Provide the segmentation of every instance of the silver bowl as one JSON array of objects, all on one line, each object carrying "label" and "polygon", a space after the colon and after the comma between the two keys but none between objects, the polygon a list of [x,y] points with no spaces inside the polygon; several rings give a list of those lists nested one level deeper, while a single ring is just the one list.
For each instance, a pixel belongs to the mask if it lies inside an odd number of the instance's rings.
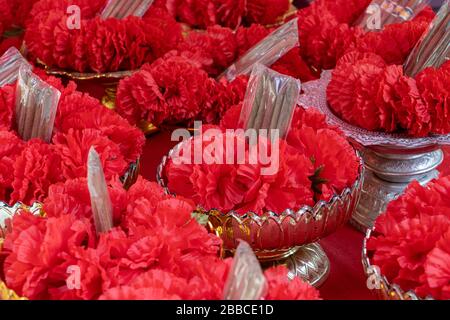
[{"label": "silver bowl", "polygon": [[388,279],[380,273],[380,269],[376,266],[372,265],[370,261],[371,256],[367,249],[367,242],[371,236],[375,229],[368,229],[364,240],[362,254],[362,262],[365,273],[368,278],[367,283],[369,289],[373,290],[377,297],[382,300],[434,300],[430,296],[425,299],[418,297],[414,291],[405,291],[399,286],[395,284],[390,283]]},{"label": "silver bowl", "polygon": [[412,138],[404,134],[394,134],[369,131],[352,125],[344,121],[334,114],[330,108],[327,99],[327,88],[332,76],[332,72],[328,70],[323,72],[319,80],[308,82],[303,85],[303,93],[299,98],[298,104],[305,108],[314,107],[326,115],[328,124],[339,127],[347,136],[349,140],[360,152],[364,160],[366,169],[361,199],[355,213],[352,218],[352,224],[358,229],[363,232],[372,227],[375,220],[381,212],[385,211],[387,204],[401,195],[408,185],[415,180],[424,185],[439,176],[437,169],[443,160],[443,154],[439,147],[450,144],[450,134],[444,135],[433,135],[423,138]]},{"label": "silver bowl", "polygon": [[[219,210],[208,210],[198,207],[196,214],[208,216],[207,226],[210,231],[216,233],[223,241],[223,248],[225,252],[233,252],[237,247],[240,239],[250,244],[256,255],[263,265],[286,264],[290,270],[288,277],[292,278],[298,276],[313,285],[318,286],[322,284],[328,275],[330,266],[327,256],[317,241],[334,232],[348,221],[357,205],[360,196],[364,173],[364,167],[361,160],[359,170],[359,176],[352,186],[343,190],[341,194],[335,195],[328,201],[319,201],[314,207],[304,206],[298,211],[288,209],[281,213],[266,212],[262,215],[258,215],[253,212],[249,212],[243,215],[233,212],[224,213]],[[157,170],[157,181],[165,190],[167,194],[172,194],[168,188],[165,180],[164,169],[169,159],[181,149],[184,142],[181,142],[171,150],[162,160]]]}]

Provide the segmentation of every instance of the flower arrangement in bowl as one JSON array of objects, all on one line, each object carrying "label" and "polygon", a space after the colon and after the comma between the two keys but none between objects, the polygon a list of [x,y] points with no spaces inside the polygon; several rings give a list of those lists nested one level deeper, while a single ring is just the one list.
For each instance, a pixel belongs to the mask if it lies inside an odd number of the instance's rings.
[{"label": "flower arrangement in bowl", "polygon": [[[192,216],[194,205],[190,200],[165,195],[162,188],[141,178],[127,192],[116,178],[108,182],[108,191],[112,206],[113,224],[109,230],[99,233],[93,218],[93,212],[86,178],[80,178],[52,185],[48,197],[42,202],[40,215],[34,215],[28,208],[21,206],[9,207],[1,205],[0,212],[8,212],[7,219],[10,226],[6,231],[0,256],[1,278],[7,286],[0,285],[0,296],[16,293],[13,297],[25,297],[29,299],[62,300],[70,299],[85,300],[102,299],[106,300],[139,299],[175,299],[212,300],[224,298],[226,284],[232,272],[233,259],[221,260],[218,255],[221,243],[219,238],[207,232]],[[285,276],[285,267],[268,269],[263,276],[265,288],[260,297],[267,300],[276,299],[319,299],[318,291],[299,279],[288,281]],[[68,279],[68,270],[79,270],[80,280],[77,286]],[[1,215],[0,224],[3,230],[5,221]]]},{"label": "flower arrangement in bowl", "polygon": [[197,29],[204,29],[216,25],[234,30],[242,25],[259,24],[267,26],[276,25],[285,20],[287,16],[293,14],[296,10],[292,4],[292,0],[227,0],[220,0],[198,1],[194,0],[184,1],[177,1],[157,0],[156,3],[164,6],[173,17],[190,28]]},{"label": "flower arrangement in bowl", "polygon": [[[143,65],[154,61],[173,49],[190,47],[198,52],[208,45],[201,42],[201,49],[195,47],[199,40],[214,39],[216,43],[230,40],[213,31],[211,35],[197,37],[196,34],[210,34],[205,29],[220,30],[231,36],[236,28],[253,23],[273,24],[281,20],[291,8],[289,0],[262,2],[257,0],[249,1],[195,1],[183,2],[162,0],[153,2],[143,17],[129,16],[119,18],[113,15],[107,19],[103,15],[106,0],[76,1],[60,0],[56,1],[40,1],[34,6],[27,23],[27,29],[25,40],[32,59],[36,59],[52,75],[67,77],[73,80],[95,83],[101,82],[106,88],[103,100],[107,107],[114,108],[115,95],[118,81],[138,70]],[[81,20],[78,28],[69,28],[67,22],[69,18],[65,9],[70,5],[77,5],[80,9]],[[229,51],[219,52],[219,49],[229,49],[234,43],[234,38],[232,43],[225,43],[225,48],[210,48],[218,54],[217,59],[230,59]],[[223,61],[213,61],[220,65]],[[121,4],[119,0],[111,2]],[[227,63],[222,68],[228,67]]]},{"label": "flower arrangement in bowl", "polygon": [[[350,218],[359,198],[363,169],[359,158],[351,146],[336,128],[328,126],[323,115],[312,110],[297,108],[290,131],[286,139],[275,140],[276,143],[261,138],[256,146],[249,144],[243,135],[226,129],[239,129],[238,120],[243,105],[239,104],[229,109],[222,120],[220,126],[207,126],[217,134],[213,140],[205,139],[201,134],[179,144],[164,158],[158,169],[157,179],[167,192],[188,198],[196,203],[199,219],[207,223],[209,229],[222,237],[225,251],[234,252],[240,238],[249,243],[260,260],[265,263],[279,262],[289,264],[291,278],[299,276],[318,287],[325,280],[329,270],[329,262],[320,246],[314,242],[333,232]],[[227,151],[229,141],[234,142],[232,146],[245,145],[245,152],[234,158],[227,159],[223,164],[196,162],[195,158],[203,155],[197,150],[209,150],[215,144]],[[279,151],[278,168],[266,175],[262,173],[270,165],[259,162],[253,164],[248,160],[255,148],[269,150],[273,152]],[[222,153],[215,148],[212,157],[224,157]]]},{"label": "flower arrangement in bowl", "polygon": [[[130,15],[122,19],[112,17],[108,18],[101,16],[102,10],[108,2],[104,0],[85,1],[87,0],[71,1],[66,0],[50,1],[40,1],[34,6],[26,23],[25,42],[31,59],[44,67],[48,74],[67,78],[79,82],[105,87],[105,94],[103,98],[104,105],[110,108],[114,108],[115,93],[117,85],[120,79],[131,74],[145,63],[153,61],[168,51],[175,48],[182,39],[182,27],[162,6],[152,5],[146,12],[143,17],[139,17]],[[69,26],[72,17],[66,12],[70,6],[79,8],[79,24],[74,27]]]},{"label": "flower arrangement in bowl", "polygon": [[448,269],[450,264],[450,205],[448,200],[450,193],[450,177],[443,177],[430,183],[425,187],[416,182],[412,182],[403,195],[389,204],[387,210],[376,219],[374,229],[368,232],[365,240],[363,252],[363,264],[371,284],[381,298],[406,300],[415,299],[450,299],[450,273]]},{"label": "flower arrangement in bowl", "polygon": [[[301,57],[319,78],[323,70],[334,69],[341,57],[349,50],[357,48],[363,51],[368,51],[375,48],[392,59],[392,63],[401,64],[418,39],[434,16],[432,9],[418,4],[423,1],[413,1],[415,6],[408,9],[415,14],[407,18],[406,22],[400,23],[404,19],[397,19],[392,16],[390,22],[388,19],[382,20],[376,30],[367,30],[366,26],[360,23],[361,17],[372,16],[369,9],[372,4],[378,7],[384,1],[372,0],[338,0],[334,1],[326,0],[316,0],[307,7],[298,11],[300,52]],[[395,1],[399,3],[404,3],[407,1]]]},{"label": "flower arrangement in bowl", "polygon": [[[268,27],[258,22],[248,25],[245,21],[234,30],[226,24],[200,23],[197,14],[205,10],[192,10],[193,3],[183,4],[182,9],[175,9],[167,5],[168,11],[183,21],[183,17],[190,17],[192,26],[201,26],[204,30],[187,30],[175,49],[156,60],[145,65],[133,75],[121,80],[117,89],[116,110],[131,122],[145,128],[151,124],[158,127],[163,123],[186,123],[196,117],[215,125],[229,107],[239,102],[239,95],[233,94],[238,90],[234,85],[229,89],[227,83],[246,76],[254,63],[261,59],[268,59],[264,64],[281,73],[306,81],[318,79],[321,68],[334,66],[337,60],[349,47],[375,45],[377,40],[363,32],[360,28],[351,25],[367,6],[367,1],[340,2],[336,6],[330,1],[320,1],[313,2],[310,7],[298,11],[296,19],[286,18],[281,28]],[[407,38],[407,43],[402,44],[401,51],[414,44],[409,38],[417,39],[431,19],[432,14],[425,10],[411,22],[403,24],[395,24],[379,39],[386,41],[395,38]],[[316,62],[323,59],[324,52],[334,52],[334,57],[327,62]],[[340,43],[334,51],[327,47],[330,38]],[[324,23],[319,24],[322,30],[311,29],[317,19]],[[329,19],[321,15],[322,9],[335,18]],[[275,35],[282,27],[286,29],[281,37]],[[346,37],[346,32],[339,33],[343,28],[353,35]],[[313,38],[324,35],[327,40]],[[307,47],[312,44],[323,44],[316,47]],[[231,99],[225,96],[236,95]],[[294,22],[295,26],[286,27]],[[239,70],[233,70],[240,64]],[[276,46],[287,41],[285,45]],[[416,31],[411,34],[412,27]],[[220,21],[214,18],[210,21]]]},{"label": "flower arrangement in bowl", "polygon": [[79,177],[86,176],[86,161],[90,146],[95,145],[100,154],[106,175],[108,179],[116,175],[123,176],[125,185],[129,187],[137,178],[138,162],[145,140],[141,132],[115,113],[103,107],[98,100],[76,90],[76,85],[71,81],[66,88],[58,79],[41,74],[41,78],[61,92],[54,127],[49,144],[40,139],[33,139],[25,141],[19,136],[16,122],[16,85],[6,85],[0,88],[0,200],[12,204],[19,202],[30,204],[36,201],[41,201],[47,196],[49,188],[52,184]]},{"label": "flower arrangement in bowl", "polygon": [[[450,144],[450,131],[446,123],[450,64],[445,62],[432,66],[424,64],[420,72],[413,75],[406,73],[414,65],[418,50],[421,57],[428,56],[430,61],[445,58],[447,53],[436,54],[445,43],[446,32],[435,27],[444,25],[448,15],[448,5],[444,5],[430,28],[420,18],[401,24],[388,26],[378,33],[369,33],[361,39],[356,48],[350,50],[340,58],[334,70],[324,72],[320,80],[304,85],[305,94],[300,98],[300,104],[306,106],[315,106],[325,113],[329,122],[340,127],[354,144],[361,150],[367,167],[362,199],[353,220],[356,226],[363,231],[371,227],[377,215],[385,210],[387,204],[400,195],[411,181],[417,180],[424,185],[439,175],[437,169],[443,160],[441,147]],[[427,39],[434,36],[436,41],[431,45]],[[425,47],[432,48],[427,52],[422,52]],[[391,42],[394,34],[398,42]],[[406,58],[405,71],[402,65]],[[424,63],[420,60],[417,65]]]}]

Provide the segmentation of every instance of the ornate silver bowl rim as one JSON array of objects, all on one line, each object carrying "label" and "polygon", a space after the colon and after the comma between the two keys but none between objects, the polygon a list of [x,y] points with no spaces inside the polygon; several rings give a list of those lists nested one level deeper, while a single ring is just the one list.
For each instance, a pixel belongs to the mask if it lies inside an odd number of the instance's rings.
[{"label": "ornate silver bowl rim", "polygon": [[367,243],[371,236],[375,232],[375,228],[367,229],[366,235],[363,242],[362,257],[362,262],[366,276],[371,277],[371,276],[375,277],[375,283],[380,287],[374,289],[380,291],[381,295],[387,299],[392,300],[433,300],[432,296],[425,299],[418,297],[414,291],[410,290],[406,292],[402,289],[399,285],[390,283],[388,279],[383,275],[381,273],[379,268],[371,263],[368,254]]},{"label": "ornate silver bowl rim", "polygon": [[430,151],[437,148],[442,145],[450,145],[450,134],[442,135],[432,135],[422,138],[414,138],[410,137],[405,134],[394,134],[382,132],[377,132],[366,130],[350,124],[341,119],[330,109],[327,98],[327,87],[331,80],[332,76],[332,69],[323,71],[320,79],[304,83],[302,87],[303,91],[298,100],[298,104],[306,108],[316,107],[320,112],[326,115],[327,121],[330,125],[337,126],[354,142],[359,145],[365,147],[372,147],[381,151],[387,151],[393,153],[405,153],[405,149],[412,151],[419,149]]},{"label": "ornate silver bowl rim", "polygon": [[[291,209],[287,209],[280,214],[272,211],[267,211],[263,214],[259,215],[253,212],[248,212],[244,214],[240,214],[234,211],[231,211],[225,214],[218,209],[204,210],[199,205],[199,210],[203,210],[205,212],[219,212],[224,217],[231,217],[240,222],[250,218],[260,226],[267,220],[271,218],[279,223],[284,221],[284,219],[288,217],[293,218],[297,221],[304,215],[308,213],[312,214],[312,218],[315,218],[323,212],[322,208],[327,208],[332,207],[337,201],[343,201],[343,199],[361,189],[362,183],[364,179],[364,172],[365,170],[362,158],[356,150],[355,152],[359,160],[358,176],[357,178],[351,187],[346,187],[340,194],[336,194],[327,201],[321,200],[316,203],[313,207],[306,205],[302,206],[298,211]],[[178,152],[183,144],[189,141],[180,142],[163,157],[157,169],[156,179],[159,185],[164,189],[167,194],[176,195],[170,191],[164,178],[164,169],[173,154]]]}]

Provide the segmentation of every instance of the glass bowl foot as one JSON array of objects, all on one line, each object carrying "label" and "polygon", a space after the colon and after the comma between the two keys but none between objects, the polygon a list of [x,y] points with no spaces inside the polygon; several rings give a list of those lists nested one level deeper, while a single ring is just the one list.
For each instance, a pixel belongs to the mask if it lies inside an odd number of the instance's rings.
[{"label": "glass bowl foot", "polygon": [[328,278],[330,270],[330,262],[322,247],[317,242],[312,244],[306,245],[299,247],[289,256],[279,260],[262,262],[264,268],[277,265],[285,265],[289,270],[287,277],[292,280],[296,277],[298,277],[316,287],[320,287],[325,281]]}]

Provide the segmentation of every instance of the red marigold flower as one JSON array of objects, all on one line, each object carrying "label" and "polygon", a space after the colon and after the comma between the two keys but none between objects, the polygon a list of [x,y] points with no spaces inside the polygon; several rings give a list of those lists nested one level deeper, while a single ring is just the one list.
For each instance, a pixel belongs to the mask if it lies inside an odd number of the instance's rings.
[{"label": "red marigold flower", "polygon": [[376,105],[375,98],[378,93],[380,81],[383,74],[385,64],[381,58],[373,54],[363,54],[355,52],[350,52],[340,61],[333,73],[333,77],[327,89],[327,96],[331,107],[341,118],[348,122],[369,130],[379,130],[383,128],[388,131],[392,131],[396,129],[395,119],[391,108],[385,108],[385,103],[380,107]]},{"label": "red marigold flower", "polygon": [[145,143],[145,138],[142,132],[137,128],[132,126],[124,119],[116,113],[101,106],[96,106],[89,110],[81,110],[78,112],[74,112],[67,114],[58,126],[58,129],[62,132],[66,133],[70,131],[70,129],[78,130],[87,129],[93,129],[100,130],[105,136],[118,145],[125,160],[129,164],[139,158],[142,152],[143,147]]},{"label": "red marigold flower", "polygon": [[66,179],[71,179],[79,177],[85,177],[87,174],[87,161],[90,148],[94,146],[99,153],[106,179],[109,179],[116,174],[123,175],[129,164],[125,160],[118,145],[103,135],[100,130],[90,129],[79,130],[69,129],[68,133],[60,133],[54,136],[53,141],[56,149],[60,155],[62,160],[62,173]]},{"label": "red marigold flower", "polygon": [[24,144],[14,133],[7,131],[0,130],[0,199],[4,200],[9,199],[12,191],[12,183],[14,180],[14,171],[10,169],[13,168],[16,159],[20,154],[24,148]]},{"label": "red marigold flower", "polygon": [[[403,131],[412,136],[421,137],[433,133],[446,133],[446,124],[442,129],[442,124],[445,119],[445,100],[448,96],[445,82],[449,82],[445,66],[437,73],[426,69],[416,80],[403,75],[403,67],[395,65],[387,65],[381,57],[375,54],[352,51],[343,56],[333,72],[333,77],[327,89],[327,96],[331,107],[341,118],[350,123],[369,130],[390,132]],[[438,97],[434,98],[436,92],[441,93]],[[442,73],[444,77],[439,77]]]},{"label": "red marigold flower", "polygon": [[[49,189],[47,198],[43,202],[43,207],[48,217],[58,217],[62,215],[69,214],[73,215],[79,218],[84,217],[90,219],[92,218],[92,214],[91,201],[86,177],[72,180],[68,180],[65,182],[52,185]],[[113,206],[115,223],[119,223],[122,213],[126,206],[127,195],[120,181],[117,178],[110,181],[108,190]]]},{"label": "red marigold flower", "polygon": [[27,24],[25,38],[31,54],[34,58],[38,58],[48,65],[66,69],[74,69],[80,72],[94,71],[99,73],[101,72],[138,69],[143,63],[150,62],[176,47],[182,39],[181,32],[181,27],[166,10],[156,6],[151,8],[143,18],[131,17],[124,19],[100,19],[97,14],[104,4],[104,0],[84,1],[79,1],[82,17],[80,29],[72,30],[67,28],[66,8],[71,2],[67,0],[43,0],[34,6]]},{"label": "red marigold flower", "polygon": [[141,120],[144,119],[157,125],[164,121],[174,123],[191,120],[201,112],[203,106],[207,104],[209,100],[209,94],[206,89],[208,86],[208,82],[212,81],[205,72],[197,68],[189,61],[185,58],[178,56],[170,56],[156,61],[151,65],[144,67],[141,71],[126,79],[121,81],[119,85],[117,99],[118,103],[117,107],[117,111],[132,123],[136,123]]},{"label": "red marigold flower", "polygon": [[245,15],[247,11],[248,1],[246,0],[220,0],[216,2],[216,7],[218,23],[219,25],[233,29],[236,29],[241,23],[242,19]]},{"label": "red marigold flower", "polygon": [[215,94],[211,99],[217,104],[217,108],[218,112],[222,115],[232,106],[241,103],[244,99],[246,93],[249,77],[247,76],[239,76],[231,82],[221,82],[217,87]]},{"label": "red marigold flower", "polygon": [[320,300],[320,296],[319,291],[296,276],[291,282],[287,277],[288,271],[286,267],[282,266],[279,266],[265,271],[265,276],[268,282],[268,292],[265,298],[267,300]]},{"label": "red marigold flower", "polygon": [[387,64],[403,64],[405,60],[428,26],[430,21],[419,22],[414,20],[398,24],[387,25],[381,32],[371,32],[367,33],[357,41],[356,49],[362,52],[372,52],[382,57]]},{"label": "red marigold flower", "polygon": [[433,132],[440,134],[445,134],[450,132],[450,62],[447,62],[438,69],[431,68],[427,68],[417,75],[416,80],[420,95],[427,107],[427,109],[431,116]]},{"label": "red marigold flower", "polygon": [[11,196],[11,202],[23,202],[27,204],[31,204],[35,201],[42,201],[46,195],[49,187],[53,184],[61,181],[63,178],[61,171],[62,165],[62,160],[55,146],[47,144],[40,140],[35,139],[28,142],[21,154],[17,157],[13,167],[14,171],[14,179],[12,186],[14,190]]},{"label": "red marigold flower", "polygon": [[[305,126],[300,129],[292,129],[288,137],[288,143],[305,154],[307,158],[311,161],[314,167],[314,171],[309,177],[311,181],[314,192],[318,194],[319,198],[327,201],[335,194],[340,194],[344,188],[352,186],[358,175],[359,161],[353,149],[344,136],[336,133],[336,131],[327,129],[320,129],[316,131],[309,127]],[[342,167],[342,163],[347,164]]]},{"label": "red marigold flower", "polygon": [[242,109],[242,103],[240,103],[229,108],[224,114],[220,122],[220,127],[224,129],[238,129],[238,124],[240,117],[240,116]]},{"label": "red marigold flower", "polygon": [[137,277],[130,283],[125,286],[112,288],[104,293],[100,298],[100,300],[182,300],[181,294],[185,294],[190,291],[187,280],[163,270],[153,269]]},{"label": "red marigold flower", "polygon": [[387,277],[390,282],[398,284],[404,291],[413,290],[421,297],[431,296],[438,299],[448,295],[448,279],[447,272],[444,266],[448,265],[446,261],[449,252],[448,237],[450,226],[450,208],[448,202],[448,198],[450,194],[450,179],[446,177],[430,183],[425,187],[420,186],[418,182],[412,183],[401,197],[391,203],[384,214],[377,219],[374,233],[367,244],[372,263],[380,268],[382,274]]},{"label": "red marigold flower", "polygon": [[210,26],[217,25],[233,29],[237,28],[240,24],[242,19],[246,12],[246,0],[215,0],[211,1],[203,0],[189,0],[185,1],[177,0],[171,0],[166,2],[166,7],[170,13],[180,21],[189,25],[191,28],[204,29]]},{"label": "red marigold flower", "polygon": [[289,10],[290,6],[290,0],[247,0],[247,20],[251,23],[257,23],[267,25],[276,23],[279,19],[283,18],[283,15]]},{"label": "red marigold flower", "polygon": [[172,0],[167,3],[170,12],[179,20],[187,24],[192,27],[197,28],[205,28],[209,26],[217,24],[217,19],[216,10],[215,6],[213,2],[208,0],[190,0],[184,1],[176,0]]},{"label": "red marigold flower", "polygon": [[[169,189],[177,194],[191,199],[208,209],[217,208],[225,212],[236,210],[243,213],[248,211],[252,211],[261,214],[267,210],[281,212],[289,208],[297,208],[305,204],[312,205],[312,193],[308,176],[313,174],[312,165],[308,158],[291,147],[280,141],[279,158],[276,163],[250,163],[250,155],[252,146],[247,146],[244,158],[237,161],[240,165],[222,165],[216,164],[190,165],[171,162],[166,169]],[[273,152],[271,144],[259,138],[258,149],[262,154],[266,150],[269,154]],[[191,141],[191,149],[196,150],[195,144],[201,144],[206,149],[212,143],[199,138]],[[243,137],[222,132],[223,141],[231,138],[242,142]],[[260,174],[264,168],[268,169],[270,165],[275,171],[269,175]],[[181,153],[180,157],[191,157],[192,155]]]},{"label": "red marigold flower", "polygon": [[406,129],[411,136],[425,136],[429,134],[431,129],[431,118],[427,107],[423,102],[421,98],[414,79],[403,76],[403,70],[401,66],[388,66],[385,71],[380,85],[379,94],[380,99],[375,101],[379,105],[387,104],[392,108],[395,121],[390,127],[385,129],[388,131],[396,124],[402,128]]},{"label": "red marigold flower", "polygon": [[15,87],[11,85],[4,85],[0,90],[0,130],[10,130],[13,126],[12,122],[15,106],[14,104],[15,100]]},{"label": "red marigold flower", "polygon": [[305,109],[302,107],[296,107],[291,124],[291,128],[296,129],[294,128],[310,127],[317,131],[320,129],[328,129],[333,130],[337,133],[341,135],[343,134],[339,127],[329,125],[326,120],[326,116],[316,109],[314,108],[309,108]]},{"label": "red marigold flower", "polygon": [[299,17],[299,31],[300,51],[305,61],[318,70],[327,69],[332,69],[335,65],[338,59],[349,49],[353,46],[356,40],[361,34],[359,29],[350,28],[347,24],[339,23],[333,12],[324,11],[318,13],[304,16],[303,18]]},{"label": "red marigold flower", "polygon": [[217,76],[226,68],[232,64],[236,60],[237,54],[237,46],[235,36],[232,31],[232,30],[218,26],[207,27],[206,31],[201,31],[195,30],[190,32],[183,43],[180,44],[179,49],[181,52],[186,51],[190,52],[191,56],[195,58],[206,72],[212,76]]},{"label": "red marigold flower", "polygon": [[267,28],[262,25],[258,24],[253,24],[248,27],[244,27],[242,26],[237,29],[236,34],[236,39],[238,50],[238,55],[241,56],[244,54],[255,45],[267,36],[268,36],[272,29]]},{"label": "red marigold flower", "polygon": [[65,215],[58,218],[45,219],[26,213],[13,217],[14,228],[11,233],[5,238],[4,249],[8,254],[4,263],[5,279],[9,287],[16,291],[19,295],[34,299],[50,299],[51,295],[48,290],[55,286],[65,287],[67,276],[66,269],[61,270],[60,266],[65,264],[66,259],[65,254],[70,255],[74,248],[92,246],[95,239],[92,232],[92,225],[85,220],[79,219],[71,215]]},{"label": "red marigold flower", "polygon": [[431,290],[433,296],[437,299],[447,300],[450,299],[450,228],[437,243],[435,248],[430,253],[427,257],[424,267],[428,286]]},{"label": "red marigold flower", "polygon": [[300,54],[300,49],[298,47],[291,50],[277,61],[276,63],[271,66],[272,69],[278,72],[292,77],[297,78],[304,82],[312,81],[318,78],[318,75],[314,74],[306,63],[302,58]]}]

